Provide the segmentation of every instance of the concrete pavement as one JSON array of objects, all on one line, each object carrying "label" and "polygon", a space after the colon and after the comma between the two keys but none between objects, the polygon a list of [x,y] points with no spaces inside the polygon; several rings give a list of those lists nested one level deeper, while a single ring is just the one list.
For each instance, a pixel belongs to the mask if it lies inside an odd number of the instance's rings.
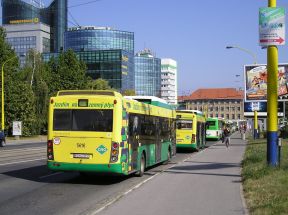
[{"label": "concrete pavement", "polygon": [[228,149],[220,142],[201,152],[192,154],[188,159],[181,163],[177,164],[163,173],[158,175],[143,185],[131,192],[112,204],[97,213],[103,215],[126,214],[141,215],[145,215],[149,214],[154,215],[175,215],[179,214],[184,215],[200,214],[227,215],[238,215],[247,213],[243,201],[241,194],[242,189],[241,182],[241,163],[245,150],[246,142],[241,139],[240,132],[231,136],[231,145]]}]

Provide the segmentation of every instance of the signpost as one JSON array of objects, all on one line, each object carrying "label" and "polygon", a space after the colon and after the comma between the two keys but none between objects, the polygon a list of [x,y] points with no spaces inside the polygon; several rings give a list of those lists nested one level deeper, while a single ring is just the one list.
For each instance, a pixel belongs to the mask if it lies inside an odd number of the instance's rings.
[{"label": "signpost", "polygon": [[17,138],[22,135],[22,122],[20,121],[13,121],[13,128],[12,132],[13,136],[15,136]]},{"label": "signpost", "polygon": [[262,46],[283,45],[285,45],[285,9],[283,8],[269,7],[267,8],[260,8],[259,13],[259,44]]}]

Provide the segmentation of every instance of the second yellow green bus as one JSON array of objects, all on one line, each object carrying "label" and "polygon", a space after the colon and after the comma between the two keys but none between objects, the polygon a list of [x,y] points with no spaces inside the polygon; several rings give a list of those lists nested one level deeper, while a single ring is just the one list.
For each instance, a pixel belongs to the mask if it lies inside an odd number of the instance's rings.
[{"label": "second yellow green bus", "polygon": [[184,148],[194,150],[198,150],[205,147],[206,141],[205,142],[206,124],[205,125],[206,121],[204,114],[202,112],[193,110],[177,110],[176,113],[176,119],[177,117],[176,126],[176,131],[177,149]]}]

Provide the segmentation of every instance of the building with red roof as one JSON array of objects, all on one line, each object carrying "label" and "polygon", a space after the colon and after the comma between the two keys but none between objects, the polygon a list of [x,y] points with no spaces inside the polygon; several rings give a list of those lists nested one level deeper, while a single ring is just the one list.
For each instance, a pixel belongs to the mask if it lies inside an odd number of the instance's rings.
[{"label": "building with red roof", "polygon": [[244,93],[242,90],[238,90],[234,88],[206,88],[202,89],[195,90],[191,95],[185,96],[179,96],[178,98],[179,104],[181,104],[182,109],[197,110],[201,111],[206,112],[208,117],[219,117],[231,120],[235,120],[244,119]]}]

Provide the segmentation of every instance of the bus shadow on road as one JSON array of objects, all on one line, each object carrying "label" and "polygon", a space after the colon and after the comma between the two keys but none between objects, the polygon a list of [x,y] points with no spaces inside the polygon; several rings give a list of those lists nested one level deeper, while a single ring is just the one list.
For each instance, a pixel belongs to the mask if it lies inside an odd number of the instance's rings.
[{"label": "bus shadow on road", "polygon": [[134,175],[128,176],[103,175],[89,174],[81,175],[77,172],[54,172],[48,169],[46,165],[41,165],[39,166],[10,171],[1,173],[3,175],[15,178],[27,180],[36,182],[45,183],[55,183],[76,184],[99,185],[110,185],[119,183],[133,176]]},{"label": "bus shadow on road", "polygon": [[[170,174],[184,174],[201,175],[205,175],[224,176],[237,177],[241,177],[241,175],[239,174],[229,174],[218,172],[220,173],[214,172],[207,172],[210,170],[219,170],[229,168],[238,167],[236,168],[241,167],[241,164],[237,163],[223,163],[203,162],[199,162],[189,161],[185,161],[185,163],[195,163],[195,165],[186,165],[176,166],[169,169],[163,172]],[[199,172],[199,171],[203,171],[204,172]],[[204,171],[209,170],[206,172]]]}]

